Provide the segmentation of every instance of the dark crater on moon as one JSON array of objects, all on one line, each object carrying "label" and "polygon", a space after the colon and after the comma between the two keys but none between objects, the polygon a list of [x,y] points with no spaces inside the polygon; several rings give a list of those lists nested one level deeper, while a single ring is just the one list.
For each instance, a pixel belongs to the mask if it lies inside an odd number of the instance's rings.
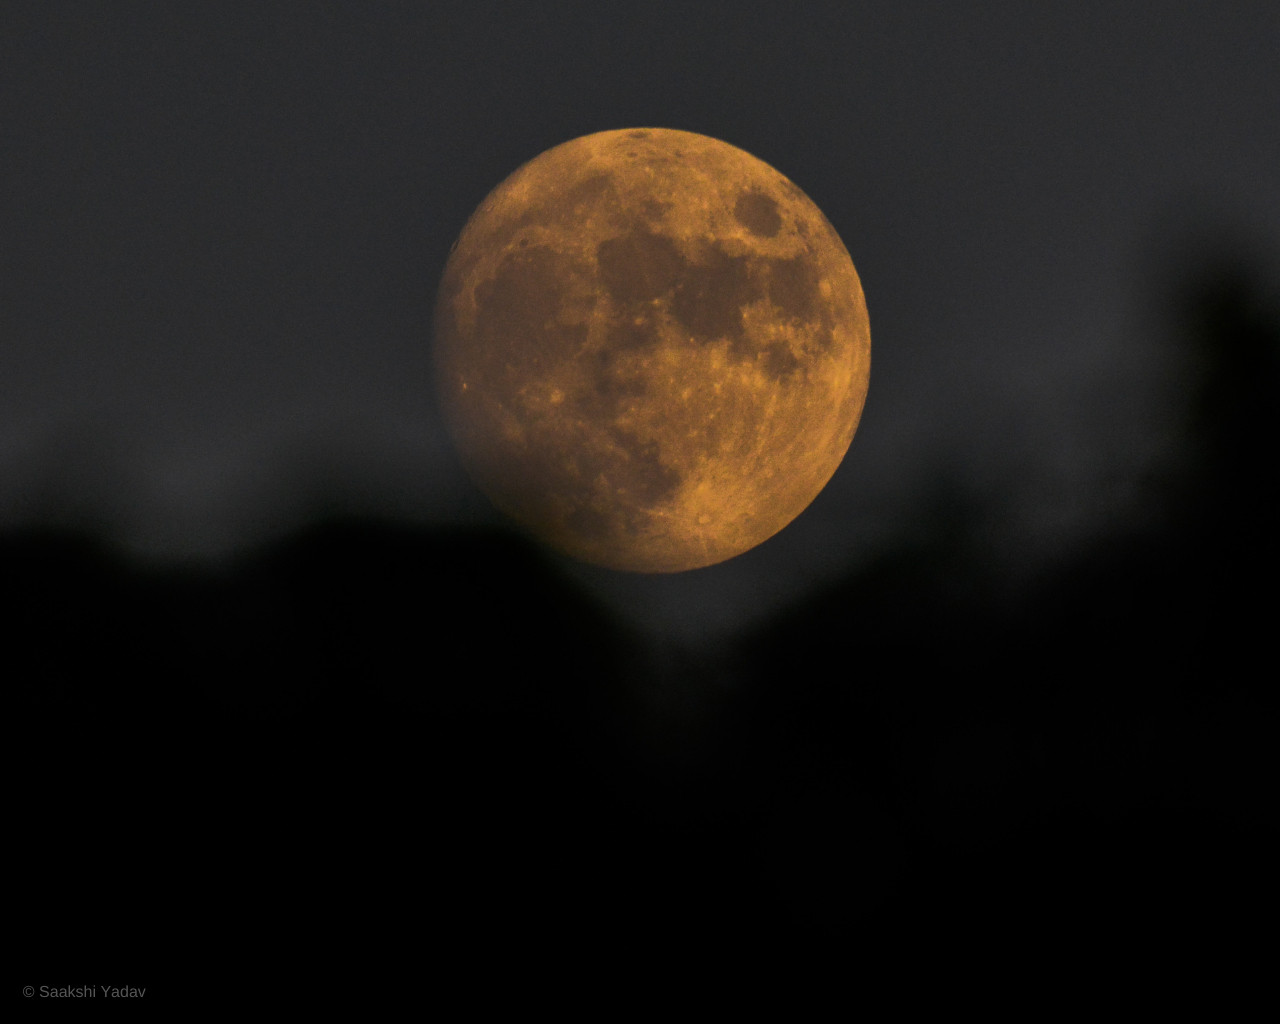
[{"label": "dark crater on moon", "polygon": [[753,234],[770,238],[776,236],[781,228],[782,220],[775,201],[762,193],[753,191],[742,194],[736,202],[734,213],[736,219]]},{"label": "dark crater on moon", "polygon": [[659,339],[656,326],[650,316],[643,315],[621,321],[615,326],[611,327],[609,332],[610,350],[622,352],[637,351],[656,344]]},{"label": "dark crater on moon", "polygon": [[615,427],[611,432],[615,440],[628,456],[625,466],[617,476],[616,484],[622,496],[646,506],[656,505],[671,497],[681,484],[683,479],[682,474],[661,460],[661,445],[655,440],[643,441],[631,432]]},{"label": "dark crater on moon", "polygon": [[787,319],[807,325],[817,325],[818,329],[810,333],[813,341],[820,350],[829,350],[834,341],[835,318],[830,306],[823,298],[821,292],[821,275],[814,263],[802,256],[789,259],[772,259],[767,261],[767,290],[771,301]]},{"label": "dark crater on moon", "polygon": [[780,381],[787,379],[800,369],[801,363],[787,344],[779,342],[771,344],[765,347],[759,364],[765,373],[774,379]]},{"label": "dark crater on moon", "polygon": [[[728,254],[718,242],[706,246],[696,261],[687,260],[670,237],[639,227],[629,233],[604,240],[595,248],[600,281],[623,319],[611,332],[611,340],[618,348],[635,349],[658,343],[659,335],[651,320],[653,303],[662,303],[693,340],[705,343],[728,338],[736,358],[755,358],[756,351],[743,326],[743,308],[767,296],[788,321],[819,325],[815,340],[820,348],[828,348],[832,339],[833,316],[821,298],[819,270],[803,255],[787,259]],[[771,227],[776,233],[777,205],[763,194],[747,193],[739,199],[739,215],[752,219],[761,235]],[[792,372],[798,364],[791,352],[779,349],[766,355],[763,364],[778,378]]]},{"label": "dark crater on moon", "polygon": [[602,283],[615,302],[621,306],[647,302],[664,296],[675,288],[683,275],[688,273],[688,265],[672,240],[665,236],[642,230],[634,230],[626,234],[605,240],[597,246],[596,254]]},{"label": "dark crater on moon", "polygon": [[[644,441],[625,429],[615,426],[609,430],[609,437],[623,454],[622,458],[607,449],[585,448],[574,453],[569,462],[560,464],[552,479],[543,481],[570,509],[564,520],[573,532],[584,537],[599,540],[636,534],[641,530],[648,513],[674,496],[684,480],[681,473],[661,460],[661,447],[654,441]],[[607,510],[597,507],[591,499],[593,485],[601,481],[609,490]],[[555,467],[554,453],[548,453],[548,462]]]},{"label": "dark crater on moon", "polygon": [[736,353],[743,356],[749,347],[742,326],[742,308],[761,297],[760,286],[752,280],[750,272],[751,257],[729,255],[718,245],[711,245],[705,252],[701,260],[689,265],[672,297],[671,313],[697,340],[708,341],[728,337]]},{"label": "dark crater on moon", "polygon": [[825,307],[820,295],[820,275],[812,263],[801,257],[789,259],[772,259],[766,262],[768,283],[767,288],[770,299],[789,319],[810,322],[818,318]]},{"label": "dark crater on moon", "polygon": [[575,404],[586,419],[593,421],[601,419],[610,420],[616,417],[625,401],[641,398],[648,392],[648,384],[643,374],[626,369],[617,358],[615,349],[605,349],[596,354],[590,389],[575,395]]},{"label": "dark crater on moon", "polygon": [[479,353],[492,353],[491,359],[514,362],[523,371],[539,372],[575,356],[586,341],[587,324],[560,322],[564,305],[564,282],[580,276],[582,269],[567,255],[544,246],[530,246],[509,253],[502,261],[495,276],[476,285],[475,296],[477,310],[476,329]]},{"label": "dark crater on moon", "polygon": [[580,207],[599,204],[615,199],[612,177],[608,172],[601,172],[584,178],[567,189],[560,202],[549,207],[547,213],[554,215],[548,219],[555,219],[554,214],[560,211],[557,208],[564,210],[560,219],[568,225],[577,221],[575,210]]}]

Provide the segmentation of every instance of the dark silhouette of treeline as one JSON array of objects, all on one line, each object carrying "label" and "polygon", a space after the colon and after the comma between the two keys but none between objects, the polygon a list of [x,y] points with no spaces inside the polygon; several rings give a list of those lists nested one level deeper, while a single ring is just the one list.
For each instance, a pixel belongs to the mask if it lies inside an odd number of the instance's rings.
[{"label": "dark silhouette of treeline", "polygon": [[515,536],[323,519],[223,570],[139,569],[89,537],[30,531],[0,539],[9,730],[13,760],[16,930],[38,984],[79,984],[82,969],[112,970],[126,984],[265,987],[310,971],[358,990],[362,978],[406,989],[478,967],[625,959],[638,946],[657,956],[711,958],[729,951],[776,963],[801,952],[857,972],[930,958],[1128,957],[1233,942],[1265,923],[1277,798],[1267,766],[1275,741],[1275,679],[1278,320],[1246,268],[1227,265],[1182,289],[1181,345],[1200,363],[1185,401],[1187,454],[1179,476],[1152,484],[1159,525],[1105,539],[1011,598],[995,572],[965,556],[970,510],[956,497],[939,497],[941,530],[795,606],[721,653],[661,651],[574,586],[553,561]]}]

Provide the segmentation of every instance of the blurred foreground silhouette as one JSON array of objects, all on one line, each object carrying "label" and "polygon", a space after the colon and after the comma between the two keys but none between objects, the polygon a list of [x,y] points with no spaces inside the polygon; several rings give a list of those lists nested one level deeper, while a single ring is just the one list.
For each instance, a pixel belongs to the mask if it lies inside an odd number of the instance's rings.
[{"label": "blurred foreground silhouette", "polygon": [[774,962],[800,952],[860,964],[1078,951],[1194,950],[1262,926],[1277,798],[1265,763],[1275,741],[1274,620],[1278,322],[1244,269],[1224,266],[1186,290],[1182,345],[1199,366],[1186,404],[1188,457],[1179,476],[1154,485],[1158,525],[1105,540],[1014,601],[964,551],[969,509],[943,502],[944,530],[792,609],[721,656],[660,652],[577,590],[539,552],[504,534],[429,533],[373,522],[322,522],[223,571],[138,570],[88,538],[30,533],[0,538],[11,734],[15,743],[21,945],[31,965],[58,964],[56,983],[83,984],[91,967],[132,984],[204,984],[229,969],[246,989],[301,970],[409,987],[462,966],[610,954],[621,942],[707,957],[735,949]]}]

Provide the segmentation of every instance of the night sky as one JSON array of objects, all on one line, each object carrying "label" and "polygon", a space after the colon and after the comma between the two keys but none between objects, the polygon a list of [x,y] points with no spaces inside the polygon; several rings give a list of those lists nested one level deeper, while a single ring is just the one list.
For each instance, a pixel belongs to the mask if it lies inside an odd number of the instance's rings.
[{"label": "night sky", "polygon": [[[1194,959],[1202,934],[1240,933],[1253,918],[1276,801],[1261,765],[1274,737],[1275,395],[1280,376],[1280,7],[1253,3],[545,3],[75,4],[45,0],[0,10],[0,579],[20,763],[17,841],[26,853],[26,985],[143,984],[176,1004],[230,971],[269,992],[274,970],[334,971],[408,990],[445,968],[483,970],[638,938],[650,949],[731,950],[769,963],[800,947],[842,963],[898,965],[983,950],[1149,946],[1156,935]],[[434,293],[452,242],[483,197],[519,165],[558,143],[596,130],[673,127],[721,138],[772,164],[811,196],[843,238],[862,279],[871,320],[872,374],[865,415],[844,464],[810,509],[772,541],[721,566],[676,576],[632,577],[572,564],[511,534],[455,462],[433,400],[430,345]]]}]

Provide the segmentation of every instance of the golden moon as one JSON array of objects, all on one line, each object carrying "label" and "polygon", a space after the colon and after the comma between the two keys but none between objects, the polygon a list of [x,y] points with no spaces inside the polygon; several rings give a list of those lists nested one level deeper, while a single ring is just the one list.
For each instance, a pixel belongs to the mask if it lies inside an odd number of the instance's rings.
[{"label": "golden moon", "polygon": [[436,305],[435,369],[443,414],[464,467],[495,506],[536,537],[573,558],[623,571],[677,572],[715,564],[755,547],[788,525],[825,487],[850,447],[863,408],[871,366],[869,323],[860,280],[842,240],[810,198],[774,168],[726,142],[684,131],[648,128],[595,133],[555,146],[518,169],[489,194],[464,227],[445,267]]}]

